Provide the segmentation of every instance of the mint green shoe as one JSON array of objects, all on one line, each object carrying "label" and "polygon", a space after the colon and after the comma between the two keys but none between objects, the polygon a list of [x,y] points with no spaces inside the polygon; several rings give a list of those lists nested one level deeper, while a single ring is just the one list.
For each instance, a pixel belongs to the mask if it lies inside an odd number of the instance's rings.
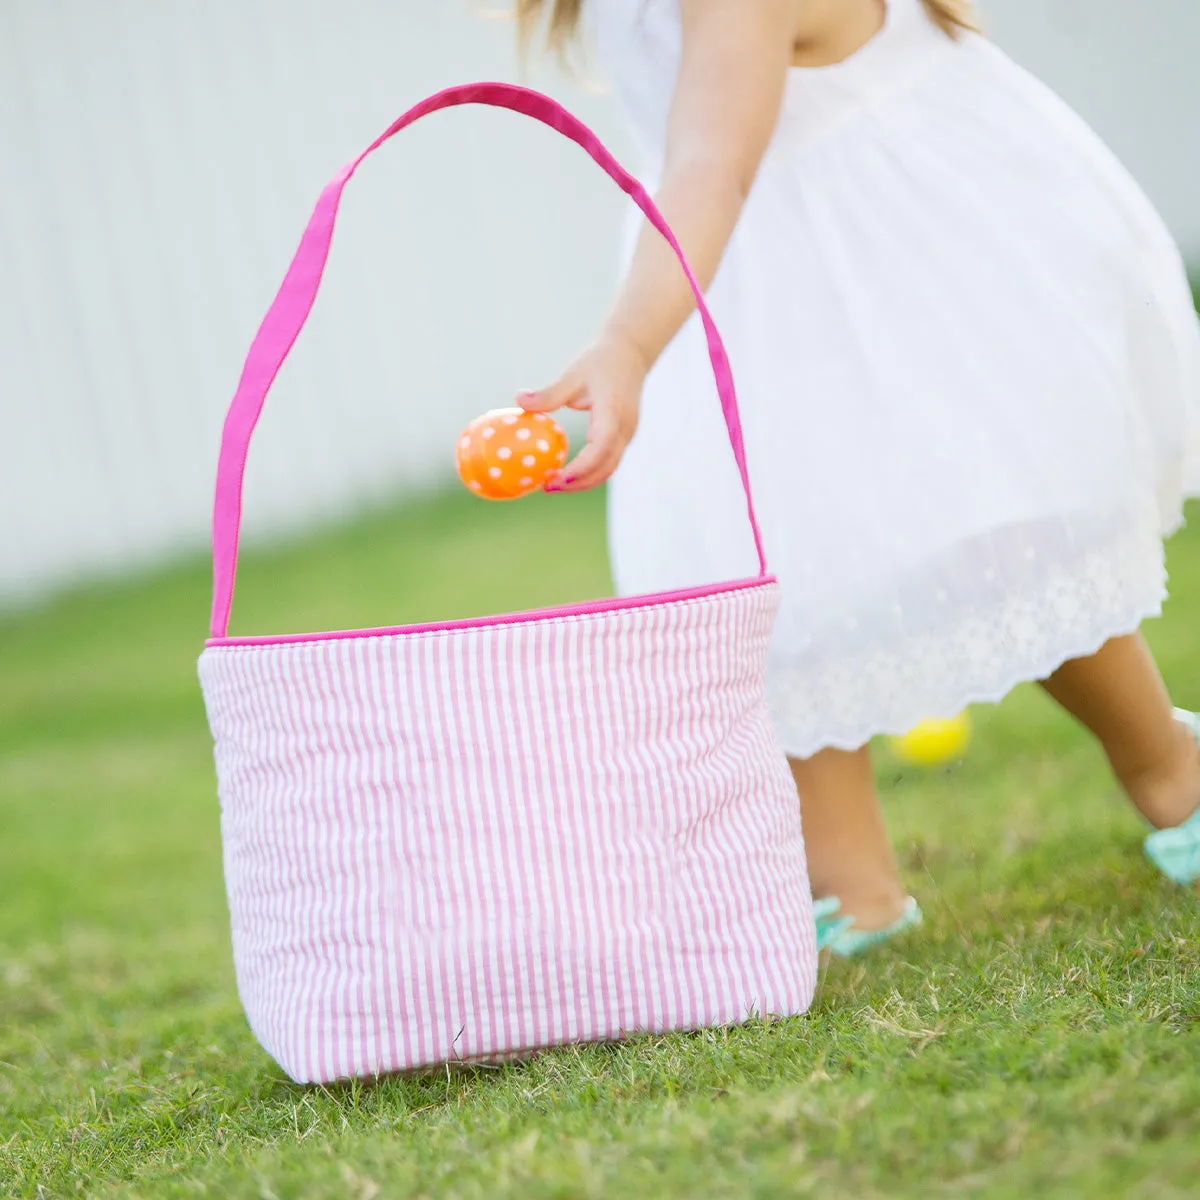
[{"label": "mint green shoe", "polygon": [[840,901],[835,897],[822,898],[814,903],[814,915],[816,919],[818,952],[827,949],[836,957],[847,958],[858,956],[873,947],[921,924],[924,916],[917,902],[911,895],[906,900],[903,912],[897,920],[885,928],[874,931],[858,931],[853,928],[854,917],[840,916]]},{"label": "mint green shoe", "polygon": [[[1144,839],[1144,851],[1152,863],[1165,875],[1177,884],[1188,886],[1200,881],[1200,808],[1191,817],[1178,826],[1154,831]],[[1200,715],[1176,709],[1175,718],[1187,726],[1200,742]]]},{"label": "mint green shoe", "polygon": [[850,929],[854,922],[852,917],[839,916],[840,902],[836,897],[828,897],[813,901],[813,909],[816,926],[818,952],[830,947],[833,941]]}]

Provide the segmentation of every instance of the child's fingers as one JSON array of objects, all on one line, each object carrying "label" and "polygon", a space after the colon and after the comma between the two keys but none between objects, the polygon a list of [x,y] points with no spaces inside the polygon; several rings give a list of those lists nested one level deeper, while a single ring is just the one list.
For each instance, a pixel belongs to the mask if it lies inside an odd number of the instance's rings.
[{"label": "child's fingers", "polygon": [[576,492],[585,491],[602,483],[613,473],[619,460],[619,454],[614,454],[606,447],[590,443],[570,462],[563,469],[560,475],[552,479],[548,485],[549,491]]},{"label": "child's fingers", "polygon": [[601,412],[594,415],[587,445],[550,483],[552,490],[576,492],[596,487],[607,481],[616,470],[629,439],[615,422]]},{"label": "child's fingers", "polygon": [[552,385],[539,391],[529,391],[520,393],[517,399],[520,407],[526,411],[548,413],[571,405],[579,399],[582,389],[581,382],[568,374]]}]

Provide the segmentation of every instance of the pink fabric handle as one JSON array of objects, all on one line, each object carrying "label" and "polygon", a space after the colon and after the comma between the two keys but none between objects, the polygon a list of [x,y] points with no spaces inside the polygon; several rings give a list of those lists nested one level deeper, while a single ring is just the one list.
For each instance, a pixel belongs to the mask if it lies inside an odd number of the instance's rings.
[{"label": "pink fabric handle", "polygon": [[442,109],[470,104],[505,108],[537,119],[580,145],[636,203],[674,250],[693,291],[705,333],[727,429],[741,479],[761,574],[767,573],[760,529],[754,513],[737,401],[729,360],[700,288],[671,229],[642,185],[626,172],[590,129],[550,98],[532,90],[502,83],[480,83],[450,88],[423,101],[404,114],[330,182],[322,192],[286,276],[254,340],[224,424],[217,473],[213,521],[213,555],[214,573],[211,636],[224,637],[228,630],[237,563],[245,466],[249,445],[269,389],[305,323],[315,301],[330,248],[342,190],[364,159],[392,136],[423,117]]}]

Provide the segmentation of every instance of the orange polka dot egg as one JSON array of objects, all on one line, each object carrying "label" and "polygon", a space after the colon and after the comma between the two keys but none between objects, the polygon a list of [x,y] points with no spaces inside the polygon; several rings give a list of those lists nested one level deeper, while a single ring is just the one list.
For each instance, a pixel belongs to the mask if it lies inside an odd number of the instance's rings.
[{"label": "orange polka dot egg", "polygon": [[471,422],[461,436],[456,449],[456,466],[464,485],[475,494],[488,500],[512,500],[527,496],[543,487],[549,476],[565,464],[568,454],[568,438],[562,427],[549,416],[514,408],[490,411]]}]

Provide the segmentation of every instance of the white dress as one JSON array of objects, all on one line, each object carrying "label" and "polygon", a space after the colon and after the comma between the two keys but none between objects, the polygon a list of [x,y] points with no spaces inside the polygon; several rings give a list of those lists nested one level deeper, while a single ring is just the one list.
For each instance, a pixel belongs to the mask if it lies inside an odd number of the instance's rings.
[{"label": "white dress", "polygon": [[[846,749],[1005,693],[1157,615],[1166,594],[1162,539],[1181,524],[1184,499],[1200,494],[1200,330],[1178,251],[1151,204],[1098,138],[1056,97],[980,36],[950,40],[930,22],[919,0],[891,0],[882,32],[843,64],[791,71],[778,129],[710,295],[737,381],[759,520],[783,599],[770,659],[768,695],[783,747],[800,757],[830,745]],[[610,489],[610,541],[617,588],[626,595],[751,576],[757,565],[697,321],[690,321],[647,380],[640,429]],[[640,148],[642,181],[656,186],[681,39],[677,0],[592,0],[593,37]]]}]

